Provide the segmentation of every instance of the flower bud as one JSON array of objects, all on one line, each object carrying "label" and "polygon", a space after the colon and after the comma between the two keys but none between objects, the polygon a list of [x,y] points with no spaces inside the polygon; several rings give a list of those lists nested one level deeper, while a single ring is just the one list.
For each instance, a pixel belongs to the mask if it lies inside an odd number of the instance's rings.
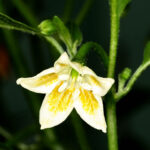
[{"label": "flower bud", "polygon": [[46,35],[50,35],[56,31],[56,28],[52,21],[49,19],[42,21],[38,26],[38,27],[41,31],[42,34]]},{"label": "flower bud", "polygon": [[131,69],[127,68],[126,68],[122,71],[121,75],[120,73],[122,79],[127,80],[131,75],[131,71],[132,73]]}]

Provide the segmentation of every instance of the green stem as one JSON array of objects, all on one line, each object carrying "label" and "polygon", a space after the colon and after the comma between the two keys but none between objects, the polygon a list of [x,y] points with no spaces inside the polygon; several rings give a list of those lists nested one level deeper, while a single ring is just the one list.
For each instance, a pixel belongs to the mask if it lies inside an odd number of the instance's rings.
[{"label": "green stem", "polygon": [[116,93],[114,97],[116,101],[118,101],[129,92],[132,88],[134,84],[138,78],[147,67],[150,66],[150,62],[146,62],[148,63],[141,64],[137,69],[128,82],[125,88],[123,88],[120,92]]},{"label": "green stem", "polygon": [[108,73],[108,77],[112,77],[113,79],[115,71],[116,59],[117,52],[118,38],[119,24],[119,20],[117,12],[117,0],[111,0],[110,3],[110,10],[111,22],[110,29],[111,27],[110,35],[111,33],[110,38],[110,47],[109,58]]},{"label": "green stem", "polygon": [[12,135],[5,129],[1,126],[0,127],[0,135],[1,135],[7,139],[8,140],[12,138]]},{"label": "green stem", "polygon": [[77,25],[80,25],[85,17],[91,6],[93,2],[93,0],[86,0],[81,9],[75,20],[75,21]]},{"label": "green stem", "polygon": [[107,115],[106,113],[107,117],[106,115],[107,119],[107,128],[108,144],[108,149],[111,150],[118,150],[117,134],[117,125],[116,110],[116,104],[114,100],[112,99],[112,95],[110,98],[108,95],[108,98],[106,102],[106,107]]},{"label": "green stem", "polygon": [[57,49],[55,50],[59,50],[58,51],[61,55],[64,51],[64,50],[60,44],[53,38],[49,36],[45,37],[45,39],[52,45]]},{"label": "green stem", "polygon": [[[117,12],[118,8],[117,10],[118,1],[116,0],[110,0],[110,18],[111,16],[110,27],[111,32],[110,35],[110,47],[109,58],[108,73],[108,77],[114,78],[115,69],[116,63],[117,50],[118,40],[119,22],[119,18]],[[107,131],[108,143],[108,149],[111,150],[118,150],[117,130],[117,126],[116,111],[116,104],[114,99],[113,98],[112,93],[111,95],[107,97],[106,105],[107,119],[107,123],[108,127]]]}]

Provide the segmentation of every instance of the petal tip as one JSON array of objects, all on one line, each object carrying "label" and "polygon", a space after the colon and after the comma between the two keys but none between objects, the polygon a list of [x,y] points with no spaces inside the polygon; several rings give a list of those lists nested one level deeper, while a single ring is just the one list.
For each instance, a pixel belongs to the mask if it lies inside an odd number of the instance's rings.
[{"label": "petal tip", "polygon": [[93,126],[95,129],[100,130],[104,133],[107,133],[107,127],[105,126],[100,125],[96,126]]},{"label": "petal tip", "polygon": [[112,78],[105,78],[107,79],[107,83],[108,81],[112,86],[114,84],[115,80]]},{"label": "petal tip", "polygon": [[102,128],[104,129],[101,129],[103,133],[107,133],[107,132],[106,128]]},{"label": "petal tip", "polygon": [[115,80],[111,78],[111,80],[110,80],[113,85],[115,81]]},{"label": "petal tip", "polygon": [[51,126],[50,126],[46,123],[40,123],[41,127],[39,128],[42,130],[49,128],[51,128]]},{"label": "petal tip", "polygon": [[46,128],[46,127],[42,125],[40,129],[43,130]]},{"label": "petal tip", "polygon": [[63,52],[65,53],[62,53],[58,60],[61,60],[62,62],[66,60],[69,60],[69,56],[68,56],[67,52]]},{"label": "petal tip", "polygon": [[17,84],[18,85],[21,83],[22,79],[23,78],[19,78],[19,80],[18,78],[16,82]]}]

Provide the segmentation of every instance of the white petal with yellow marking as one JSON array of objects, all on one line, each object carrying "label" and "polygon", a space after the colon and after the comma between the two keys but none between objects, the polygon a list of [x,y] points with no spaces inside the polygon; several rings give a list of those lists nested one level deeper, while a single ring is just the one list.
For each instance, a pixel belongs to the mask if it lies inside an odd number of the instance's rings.
[{"label": "white petal with yellow marking", "polygon": [[66,67],[70,66],[69,63],[70,65],[70,60],[66,52],[64,52],[58,59],[55,63],[54,66],[55,69],[59,71],[60,70],[64,69]]},{"label": "white petal with yellow marking", "polygon": [[87,90],[92,90],[94,94],[96,94],[100,96],[104,96],[108,91],[111,87],[114,82],[114,80],[110,78],[102,78],[95,75],[96,76],[89,75],[85,75],[82,77],[81,84],[80,82],[81,87]]},{"label": "white petal with yellow marking", "polygon": [[83,66],[81,71],[80,74],[84,75],[88,75],[97,76],[94,71],[89,68],[90,67],[84,66]]},{"label": "white petal with yellow marking", "polygon": [[111,78],[107,78],[97,77],[97,79],[102,86],[102,94],[101,92],[102,95],[100,96],[104,96],[109,90],[112,86],[114,84],[115,80]]},{"label": "white petal with yellow marking", "polygon": [[59,92],[58,88],[59,89],[63,83],[60,84],[54,88],[54,89],[50,94],[46,95],[46,96],[41,107],[40,112],[40,119],[41,129],[43,129],[53,127],[63,122],[68,116],[71,112],[73,108],[73,101],[72,96],[73,92],[68,89],[62,92]]},{"label": "white petal with yellow marking", "polygon": [[17,84],[19,84],[25,88],[31,91],[39,93],[50,93],[52,89],[56,86],[59,81],[58,80],[58,75],[54,72],[54,68],[50,68],[50,69],[45,70],[33,77],[27,78],[20,78],[17,80]]},{"label": "white petal with yellow marking", "polygon": [[84,121],[94,128],[101,130],[104,132],[106,132],[106,124],[103,111],[103,105],[102,101],[100,97],[95,97],[92,92],[93,91],[89,91],[82,89],[80,89],[80,94],[78,98],[75,102],[75,108],[77,112]]},{"label": "white petal with yellow marking", "polygon": [[80,75],[81,73],[82,67],[83,67],[80,63],[74,62],[70,62],[70,64],[71,68],[72,68],[78,72]]},{"label": "white petal with yellow marking", "polygon": [[83,66],[79,63],[75,62],[71,62],[66,52],[64,52],[58,59],[55,63],[54,66],[56,70],[60,71],[65,69],[69,69],[69,67],[71,71],[72,67],[74,69],[78,72],[81,73],[82,68]]}]

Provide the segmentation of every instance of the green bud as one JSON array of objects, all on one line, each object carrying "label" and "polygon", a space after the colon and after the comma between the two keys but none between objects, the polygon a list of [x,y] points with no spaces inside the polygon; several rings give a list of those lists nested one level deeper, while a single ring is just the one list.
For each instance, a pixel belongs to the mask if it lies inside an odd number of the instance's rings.
[{"label": "green bud", "polygon": [[56,28],[52,21],[49,19],[42,21],[38,26],[38,27],[41,31],[42,34],[46,35],[50,35],[57,30],[56,29]]},{"label": "green bud", "polygon": [[125,80],[127,80],[131,75],[131,71],[132,73],[131,69],[127,68],[125,68],[120,75],[121,78]]},{"label": "green bud", "polygon": [[129,78],[131,75],[131,71],[132,73],[131,69],[127,68],[125,68],[119,75],[119,80],[117,81],[119,81],[118,85],[119,83],[118,87],[118,91],[122,91],[126,82]]}]

